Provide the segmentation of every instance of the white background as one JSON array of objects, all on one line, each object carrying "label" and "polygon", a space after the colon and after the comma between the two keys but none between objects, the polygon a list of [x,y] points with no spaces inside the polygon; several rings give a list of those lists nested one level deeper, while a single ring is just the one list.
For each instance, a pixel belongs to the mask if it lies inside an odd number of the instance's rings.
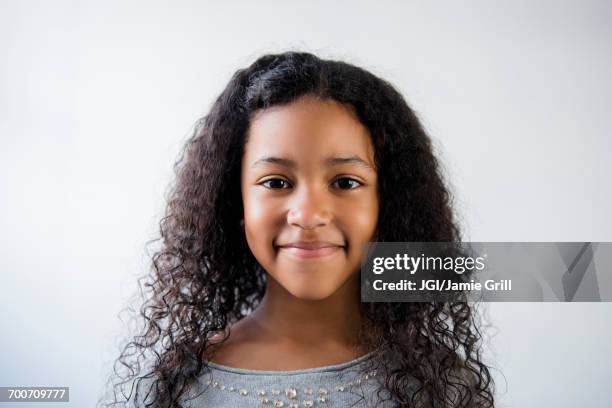
[{"label": "white background", "polygon": [[[117,315],[136,288],[136,276],[146,271],[145,241],[154,238],[163,207],[164,191],[172,176],[172,165],[197,118],[203,115],[236,69],[244,67],[262,53],[298,49],[361,65],[395,84],[418,113],[435,142],[453,186],[468,241],[612,241],[611,122],[612,100],[612,3],[604,1],[338,2],[312,1],[205,2],[101,1],[2,1],[0,5],[0,325],[0,386],[71,386],[71,407],[93,406],[101,392],[124,328]],[[598,407],[612,404],[612,304],[515,304],[489,304],[491,330],[489,355],[496,367],[499,407]]]}]

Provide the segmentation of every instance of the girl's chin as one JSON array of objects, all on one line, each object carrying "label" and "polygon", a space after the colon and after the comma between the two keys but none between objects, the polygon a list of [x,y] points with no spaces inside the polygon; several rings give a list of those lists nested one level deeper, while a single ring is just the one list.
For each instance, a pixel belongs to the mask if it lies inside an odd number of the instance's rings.
[{"label": "girl's chin", "polygon": [[307,288],[292,288],[289,292],[296,298],[301,300],[312,301],[318,301],[323,300],[330,297],[336,291],[317,287],[309,287]]}]

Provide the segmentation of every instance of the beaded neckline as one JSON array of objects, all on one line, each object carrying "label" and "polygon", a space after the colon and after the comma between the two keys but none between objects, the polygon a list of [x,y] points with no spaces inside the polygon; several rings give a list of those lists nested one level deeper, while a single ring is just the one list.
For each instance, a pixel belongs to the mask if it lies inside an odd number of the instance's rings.
[{"label": "beaded neckline", "polygon": [[302,369],[285,371],[267,370],[257,370],[231,367],[211,362],[208,362],[207,365],[212,368],[218,370],[237,374],[252,375],[264,375],[283,376],[298,375],[322,372],[331,372],[345,369],[358,364],[366,360],[375,354],[375,350],[350,361],[333,365]]},{"label": "beaded neckline", "polygon": [[376,352],[371,352],[358,358],[344,363],[313,368],[288,371],[276,371],[254,370],[229,367],[214,363],[209,363],[212,373],[217,370],[235,375],[227,378],[215,378],[215,374],[205,382],[208,387],[229,394],[233,394],[246,399],[255,398],[259,400],[262,407],[291,408],[313,408],[326,406],[344,393],[353,393],[356,387],[361,387],[363,383],[372,381],[378,374],[376,370],[370,370],[352,377],[351,381],[338,383],[328,388],[308,381],[299,388],[296,383],[290,384],[283,384],[279,383],[271,388],[267,387],[253,387],[246,383],[247,376],[271,376],[276,377],[283,376],[292,380],[301,375],[319,373],[331,373],[349,368],[359,364],[371,357]]}]

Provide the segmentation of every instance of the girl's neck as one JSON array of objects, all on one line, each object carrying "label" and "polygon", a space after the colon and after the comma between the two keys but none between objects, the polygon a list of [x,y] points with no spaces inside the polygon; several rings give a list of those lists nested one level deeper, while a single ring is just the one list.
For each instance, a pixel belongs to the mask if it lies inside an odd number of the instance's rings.
[{"label": "girl's neck", "polygon": [[232,325],[229,338],[222,342],[220,338],[213,338],[213,345],[207,352],[209,361],[226,366],[258,370],[293,370],[332,365],[346,362],[361,356],[369,351],[361,347],[359,339],[360,320],[359,281],[358,276],[345,284],[333,295],[323,300],[311,301],[296,298],[269,277],[266,293],[259,305],[251,314]]},{"label": "girl's neck", "polygon": [[360,315],[359,284],[359,275],[355,275],[330,297],[322,300],[307,300],[296,298],[273,279],[269,277],[265,294],[259,305],[250,316],[262,335],[274,341],[313,346],[333,345],[351,348],[356,346],[361,322]]}]

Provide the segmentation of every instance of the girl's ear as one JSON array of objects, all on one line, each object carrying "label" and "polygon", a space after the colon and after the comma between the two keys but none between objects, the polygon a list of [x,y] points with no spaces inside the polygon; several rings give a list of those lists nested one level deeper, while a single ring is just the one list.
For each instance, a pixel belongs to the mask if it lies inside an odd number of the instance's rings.
[{"label": "girl's ear", "polygon": [[244,218],[241,218],[240,223],[240,225],[243,229],[244,227]]}]

